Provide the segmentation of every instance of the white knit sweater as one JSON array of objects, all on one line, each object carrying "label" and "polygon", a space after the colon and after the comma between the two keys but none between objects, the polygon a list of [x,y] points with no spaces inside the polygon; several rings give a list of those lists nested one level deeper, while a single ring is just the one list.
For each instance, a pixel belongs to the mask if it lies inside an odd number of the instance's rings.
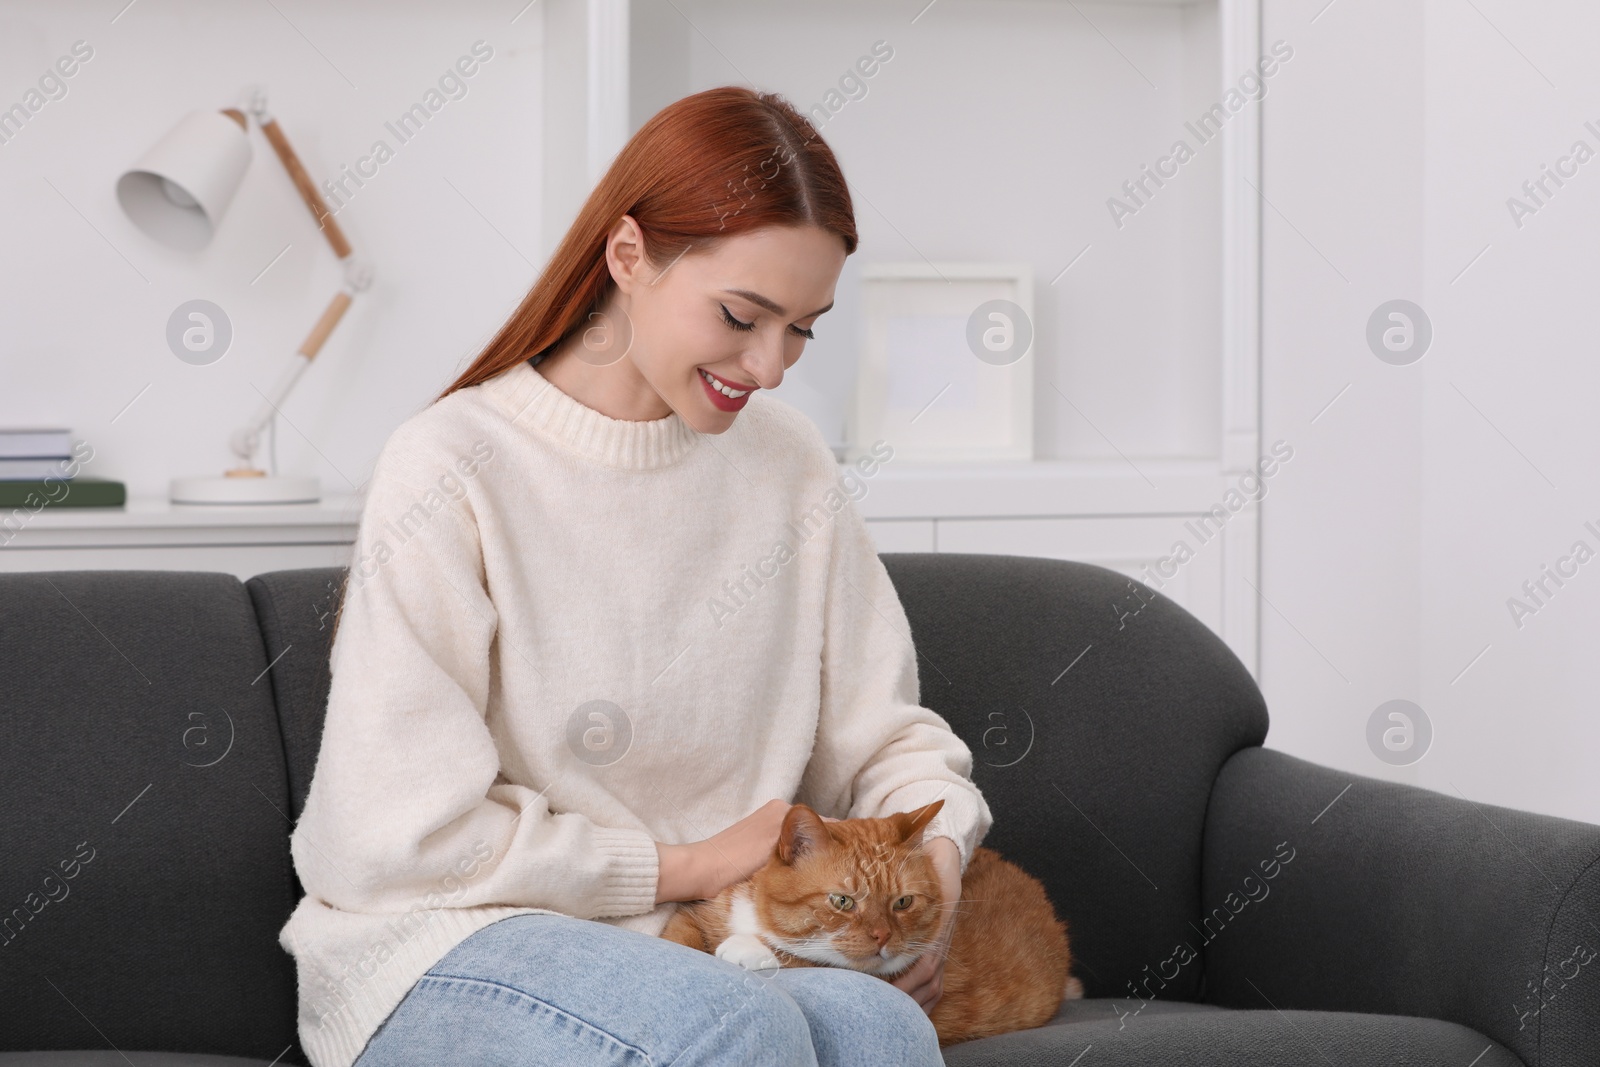
[{"label": "white knit sweater", "polygon": [[612,419],[572,399],[525,362],[487,382],[455,392],[404,422],[385,443],[369,483],[331,662],[332,684],[316,771],[290,846],[305,895],[279,936],[298,964],[300,1039],[314,1067],[348,1067],[417,980],[456,944],[491,922],[521,913],[558,912],[660,936],[674,905],[656,905],[658,842],[687,843],[713,835],[773,798],[806,803],[829,817],[878,817],[944,799],[924,838],[950,836],[965,867],[993,821],[985,799],[969,779],[973,755],[939,715],[919,705],[917,662],[905,614],[850,494],[867,482],[846,479],[812,421],[777,398],[758,391],[724,434],[702,436],[676,415],[644,423]]}]

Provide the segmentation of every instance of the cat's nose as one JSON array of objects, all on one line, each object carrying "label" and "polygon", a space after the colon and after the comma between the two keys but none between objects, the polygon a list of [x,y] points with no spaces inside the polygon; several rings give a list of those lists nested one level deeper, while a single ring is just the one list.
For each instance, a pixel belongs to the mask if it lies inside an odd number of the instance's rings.
[{"label": "cat's nose", "polygon": [[872,934],[880,949],[886,944],[889,934],[889,930],[880,928],[873,931]]}]

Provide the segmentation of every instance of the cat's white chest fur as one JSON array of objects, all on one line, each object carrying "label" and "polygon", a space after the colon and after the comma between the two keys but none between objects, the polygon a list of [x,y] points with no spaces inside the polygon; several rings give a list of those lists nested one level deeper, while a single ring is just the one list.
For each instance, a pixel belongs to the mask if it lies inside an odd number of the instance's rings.
[{"label": "cat's white chest fur", "polygon": [[715,956],[749,970],[778,969],[781,963],[759,936],[759,924],[754,905],[746,890],[735,894],[730,903],[729,924],[730,934],[715,950]]}]

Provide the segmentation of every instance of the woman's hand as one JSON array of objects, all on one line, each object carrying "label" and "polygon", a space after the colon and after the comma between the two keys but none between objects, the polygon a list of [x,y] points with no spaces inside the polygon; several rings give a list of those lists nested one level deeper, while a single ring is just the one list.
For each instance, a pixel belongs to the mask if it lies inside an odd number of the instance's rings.
[{"label": "woman's hand", "polygon": [[908,970],[892,980],[891,984],[911,995],[930,1016],[943,994],[942,980],[944,968],[954,930],[956,912],[961,896],[961,876],[959,851],[952,840],[946,837],[936,837],[926,843],[925,847],[931,856],[940,881],[943,900],[941,924],[936,931],[932,944]]},{"label": "woman's hand", "polygon": [[[658,904],[664,900],[689,900],[714,898],[724,889],[745,879],[766,865],[776,846],[784,820],[793,804],[774,798],[749,815],[709,838],[686,845],[667,845],[657,842],[657,848],[665,864],[664,872],[658,879]],[[838,820],[822,815],[825,821],[834,822]]]}]

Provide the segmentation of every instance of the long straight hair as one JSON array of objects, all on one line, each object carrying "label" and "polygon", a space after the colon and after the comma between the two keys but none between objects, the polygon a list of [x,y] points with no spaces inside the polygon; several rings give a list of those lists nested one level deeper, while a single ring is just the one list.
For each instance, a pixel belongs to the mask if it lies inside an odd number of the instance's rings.
[{"label": "long straight hair", "polygon": [[[857,249],[852,200],[835,156],[807,118],[779,94],[723,85],[685,97],[660,110],[629,139],[585,202],[542,274],[472,364],[432,402],[492,378],[551,348],[586,323],[615,287],[604,255],[610,232],[625,213],[637,220],[651,264],[669,264],[685,253],[710,251],[720,239],[770,226],[814,226],[841,238],[848,256]],[[329,646],[336,637],[348,584],[348,569],[342,583]]]},{"label": "long straight hair", "polygon": [[622,215],[632,215],[642,232],[648,260],[657,265],[670,264],[684,253],[708,251],[719,239],[765,227],[811,225],[841,237],[847,256],[856,250],[857,238],[850,195],[835,156],[806,117],[778,94],[724,85],[685,97],[659,111],[629,139],[587,200],[538,280],[474,362],[437,398],[490,379],[562,341],[599,308],[614,287],[605,257],[607,239]]}]

